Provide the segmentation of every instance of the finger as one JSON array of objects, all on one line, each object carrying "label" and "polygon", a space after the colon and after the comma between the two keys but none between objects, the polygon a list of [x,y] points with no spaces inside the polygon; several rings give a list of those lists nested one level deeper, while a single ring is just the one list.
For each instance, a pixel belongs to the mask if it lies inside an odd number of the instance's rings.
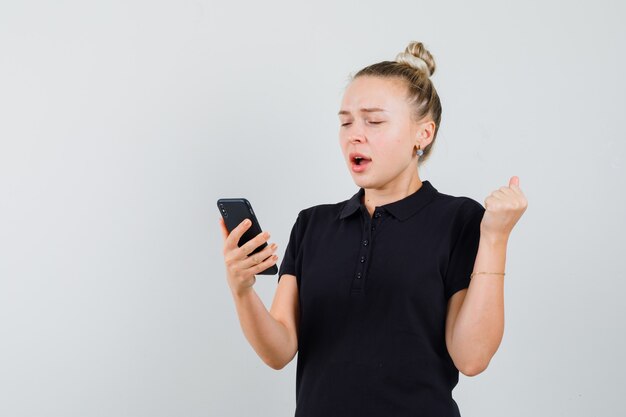
[{"label": "finger", "polygon": [[269,245],[261,251],[257,253],[248,256],[245,261],[244,268],[249,268],[254,266],[260,263],[265,260],[270,256],[273,255],[277,248],[277,245],[273,243],[273,244]]},{"label": "finger", "polygon": [[524,195],[523,191],[521,189],[518,185],[513,184],[511,187],[511,189],[517,193],[519,195],[523,197]]},{"label": "finger", "polygon": [[241,237],[251,225],[250,219],[245,219],[234,228],[228,236],[226,243],[227,247],[233,249],[238,247],[238,243]]},{"label": "finger", "polygon": [[260,233],[252,239],[240,247],[239,252],[242,259],[247,256],[269,239],[270,235],[269,231],[265,231]]},{"label": "finger", "polygon": [[519,185],[519,177],[515,176],[512,176],[510,180],[509,187],[514,191],[519,194],[523,195],[523,193]]},{"label": "finger", "polygon": [[503,186],[498,189],[493,191],[491,195],[503,197],[513,192],[507,187],[505,187]]},{"label": "finger", "polygon": [[263,271],[273,265],[277,261],[278,257],[277,255],[272,255],[266,259],[262,262],[251,268],[251,269],[255,275]]},{"label": "finger", "polygon": [[507,187],[507,189],[505,190],[498,190],[494,193],[494,197],[498,199],[498,200],[507,201],[515,201],[519,199],[519,198],[516,192],[512,190]]},{"label": "finger", "polygon": [[514,195],[515,193],[515,192],[512,188],[505,186],[501,186],[498,191],[505,194],[506,195]]},{"label": "finger", "polygon": [[501,200],[506,200],[506,195],[505,195],[499,191],[494,191],[496,192],[492,193],[490,197],[494,199],[494,200],[498,200],[503,201]]}]

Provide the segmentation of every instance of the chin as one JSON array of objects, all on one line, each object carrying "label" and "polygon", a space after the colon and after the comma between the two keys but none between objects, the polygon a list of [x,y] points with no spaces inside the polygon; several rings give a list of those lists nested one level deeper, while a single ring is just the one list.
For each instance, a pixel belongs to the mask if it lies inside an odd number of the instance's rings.
[{"label": "chin", "polygon": [[356,186],[357,185],[358,187],[367,188],[372,188],[372,186],[371,181],[367,180],[365,180],[362,178],[354,178],[353,176],[353,180]]}]

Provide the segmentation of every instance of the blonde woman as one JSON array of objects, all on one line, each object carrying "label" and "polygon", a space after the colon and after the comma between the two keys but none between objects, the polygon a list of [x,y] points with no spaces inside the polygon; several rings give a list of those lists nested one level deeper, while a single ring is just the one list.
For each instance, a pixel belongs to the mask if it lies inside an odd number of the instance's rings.
[{"label": "blonde woman", "polygon": [[419,178],[419,167],[431,153],[440,123],[442,107],[431,77],[435,71],[434,58],[421,42],[413,42],[392,61],[384,61],[368,66],[354,75],[345,90],[339,111],[339,143],[348,169],[359,190],[345,201],[306,208],[298,213],[280,266],[276,293],[269,312],[253,289],[256,274],[277,262],[275,243],[253,256],[247,256],[270,237],[266,231],[239,248],[236,244],[249,225],[242,223],[229,234],[221,218],[227,277],[244,334],[261,359],[273,369],[283,369],[298,352],[296,382],[296,417],[365,416],[460,417],[459,409],[451,394],[458,381],[459,371],[471,377],[484,371],[500,345],[504,329],[504,308],[503,295],[506,249],[511,231],[528,206],[517,176],[485,198],[485,207],[473,199],[441,193],[430,182]]}]

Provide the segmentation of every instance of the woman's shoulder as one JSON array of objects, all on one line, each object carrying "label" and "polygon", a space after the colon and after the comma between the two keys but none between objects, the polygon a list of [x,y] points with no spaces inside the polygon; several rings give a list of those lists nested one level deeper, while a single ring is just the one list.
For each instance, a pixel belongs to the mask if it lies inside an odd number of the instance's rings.
[{"label": "woman's shoulder", "polygon": [[304,227],[311,225],[322,225],[334,227],[333,222],[341,218],[343,213],[347,213],[348,210],[343,211],[346,206],[353,198],[336,202],[330,203],[322,203],[305,206],[304,208],[300,209],[297,215],[297,222]]},{"label": "woman's shoulder", "polygon": [[454,195],[438,192],[436,198],[433,200],[434,204],[433,209],[440,215],[452,221],[461,222],[465,222],[475,218],[481,218],[485,211],[485,209],[482,204],[473,198],[462,195]]},{"label": "woman's shoulder", "polygon": [[459,195],[459,196],[438,192],[435,200],[442,205],[448,206],[457,210],[477,210],[484,209],[482,204],[476,200],[468,196]]},{"label": "woman's shoulder", "polygon": [[314,218],[326,217],[331,216],[336,216],[340,212],[346,201],[334,203],[324,203],[313,205],[307,206],[303,208],[299,211],[298,216],[304,220],[308,221]]}]

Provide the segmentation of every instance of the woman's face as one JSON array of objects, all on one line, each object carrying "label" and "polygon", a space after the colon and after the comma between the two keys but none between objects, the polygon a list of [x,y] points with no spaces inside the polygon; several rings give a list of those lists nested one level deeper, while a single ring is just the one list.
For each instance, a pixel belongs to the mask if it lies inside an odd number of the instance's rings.
[{"label": "woman's face", "polygon": [[[353,80],[346,89],[344,93],[339,114],[340,123],[339,132],[340,145],[351,175],[358,186],[366,188],[382,188],[398,177],[410,176],[417,172],[417,157],[415,153],[420,126],[411,117],[411,110],[406,97],[406,88],[400,80],[369,76],[362,76]],[[357,165],[352,157],[352,153],[359,153],[372,160]],[[422,142],[422,149],[427,145]]]}]

